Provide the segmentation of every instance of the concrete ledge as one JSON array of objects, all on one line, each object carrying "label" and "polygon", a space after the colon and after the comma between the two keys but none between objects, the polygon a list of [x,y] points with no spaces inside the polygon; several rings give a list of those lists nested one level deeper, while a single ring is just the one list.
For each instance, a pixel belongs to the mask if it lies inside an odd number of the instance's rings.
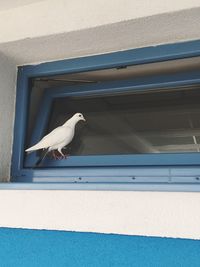
[{"label": "concrete ledge", "polygon": [[199,209],[200,203],[200,196],[198,193],[148,192],[102,191],[73,191],[23,190],[2,190],[0,196],[0,208],[1,214],[0,227],[4,227],[60,230],[109,233],[135,235],[173,237],[200,239],[200,213]]},{"label": "concrete ledge", "polygon": [[[24,0],[12,1],[18,3],[13,3],[9,0],[7,6],[10,4],[10,10],[2,10],[0,13],[0,43],[18,40],[26,38],[33,38],[70,32],[87,29],[120,22],[142,18],[159,14],[170,13],[193,8],[200,7],[200,3],[199,0],[182,1],[180,0],[169,0],[165,2],[157,0],[152,0],[149,2],[145,0],[136,1],[124,0],[100,0],[78,0],[74,1],[62,0],[34,0],[26,0],[27,5],[22,5],[26,2]],[[6,7],[5,0],[0,5],[1,8]]]},{"label": "concrete ledge", "polygon": [[0,44],[0,51],[10,57],[20,65],[36,63],[47,61],[51,61],[60,59],[80,57],[90,55],[106,53],[148,46],[154,46],[160,44],[172,43],[190,40],[195,40],[200,39],[200,33],[199,29],[200,23],[200,8],[193,8],[193,9],[141,18],[122,22],[109,24],[97,27],[93,27],[83,30],[75,31],[59,34],[54,34],[47,36],[35,38],[30,38],[22,40]]}]

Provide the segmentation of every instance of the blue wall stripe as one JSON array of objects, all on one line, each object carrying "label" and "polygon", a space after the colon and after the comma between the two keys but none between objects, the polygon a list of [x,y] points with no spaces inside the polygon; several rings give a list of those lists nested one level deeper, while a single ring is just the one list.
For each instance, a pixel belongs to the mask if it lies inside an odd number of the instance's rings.
[{"label": "blue wall stripe", "polygon": [[133,236],[106,234],[85,233],[41,230],[12,229],[8,228],[0,228],[0,267],[31,267],[35,266],[52,267],[102,267],[106,267],[110,266],[115,267],[130,267],[134,266],[139,267],[170,267],[176,266],[187,267],[193,267],[200,266],[200,241],[194,240],[166,238]]}]

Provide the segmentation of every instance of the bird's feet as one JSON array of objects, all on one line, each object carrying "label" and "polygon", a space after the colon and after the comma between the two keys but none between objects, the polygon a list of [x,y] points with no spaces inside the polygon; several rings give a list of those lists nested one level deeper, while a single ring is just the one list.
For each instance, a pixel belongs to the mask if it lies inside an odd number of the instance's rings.
[{"label": "bird's feet", "polygon": [[55,159],[58,160],[68,159],[68,156],[66,155],[62,156],[60,156]]},{"label": "bird's feet", "polygon": [[52,151],[52,158],[55,160],[59,160],[60,158],[60,154],[56,151]]},{"label": "bird's feet", "polygon": [[58,159],[60,160],[64,159],[68,159],[69,155],[70,154],[65,154],[61,155]]},{"label": "bird's feet", "polygon": [[54,160],[58,160],[67,159],[69,156],[69,154],[61,154],[57,151],[52,151],[52,157]]}]

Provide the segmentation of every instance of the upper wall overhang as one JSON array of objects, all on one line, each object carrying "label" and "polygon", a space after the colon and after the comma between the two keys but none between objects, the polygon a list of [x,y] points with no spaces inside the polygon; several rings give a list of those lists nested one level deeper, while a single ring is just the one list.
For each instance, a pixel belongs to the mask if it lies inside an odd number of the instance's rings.
[{"label": "upper wall overhang", "polygon": [[13,59],[19,65],[69,58],[105,53],[167,43],[173,43],[200,39],[199,25],[200,25],[200,0],[184,1],[168,1],[167,5],[162,4],[157,0],[152,1],[148,7],[145,0],[140,1],[118,0],[109,1],[88,0],[83,2],[79,0],[75,1],[45,0],[24,6],[3,11],[0,12],[0,51]]}]

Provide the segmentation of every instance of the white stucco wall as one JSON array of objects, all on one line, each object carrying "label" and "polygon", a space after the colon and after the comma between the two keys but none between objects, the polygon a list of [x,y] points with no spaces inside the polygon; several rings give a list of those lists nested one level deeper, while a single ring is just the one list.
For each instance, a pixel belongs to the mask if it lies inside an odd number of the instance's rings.
[{"label": "white stucco wall", "polygon": [[[22,39],[62,33],[76,31],[123,21],[160,14],[188,9],[200,6],[200,1],[198,0],[183,1],[179,0],[174,1],[170,0],[166,1],[154,0],[149,1],[145,0],[136,1],[126,0],[85,0],[87,1],[77,0],[72,1],[66,0],[47,0],[45,1],[41,1],[24,6],[7,10],[1,11],[0,16],[0,43]],[[6,29],[5,26],[5,20],[6,22]]]},{"label": "white stucco wall", "polygon": [[[37,1],[33,4],[0,11],[0,51],[8,56],[0,55],[0,150],[0,177],[5,180],[9,178],[11,147],[13,133],[12,129],[14,112],[16,64],[32,63],[95,54],[157,44],[196,39],[200,39],[199,27],[200,23],[199,9],[200,1],[195,0],[187,1],[163,1],[155,0],[147,1],[143,0],[139,1],[118,0],[106,1],[91,0],[81,1],[48,0],[50,1]],[[86,231],[156,236],[184,237],[200,239],[200,193],[129,192],[89,191],[14,191],[2,190],[0,194],[0,226],[7,227],[23,227],[41,229],[58,229],[78,231]]]},{"label": "white stucco wall", "polygon": [[43,0],[1,0],[0,6],[0,10],[5,10],[12,9],[18,7],[20,7],[31,4],[31,3],[35,3],[41,1],[45,1]]},{"label": "white stucco wall", "polygon": [[[16,61],[18,65],[30,64],[34,64],[47,61],[51,61],[66,58],[82,57],[82,56],[106,53],[115,51],[131,49],[140,47],[153,46],[161,44],[172,43],[200,39],[200,33],[198,25],[200,25],[200,7],[197,8],[187,9],[167,13],[163,13],[150,16],[120,21],[112,23],[95,26],[91,23],[91,27],[85,28],[80,25],[81,29],[71,31],[65,23],[65,31],[60,33],[53,34],[48,32],[51,27],[53,22],[46,26],[46,30],[43,36],[38,36],[38,29],[34,28],[29,28],[25,18],[23,25],[13,25],[12,30],[13,34],[22,33],[24,26],[27,30],[27,34],[24,33],[24,38],[9,42],[4,34],[3,27],[1,33],[2,43],[0,40],[0,51],[12,58]],[[36,37],[28,38],[28,33],[32,34]],[[90,10],[85,15],[90,17]],[[71,14],[66,13],[66,17],[69,17]],[[65,18],[56,17],[61,20]],[[76,16],[72,19],[76,21]],[[13,18],[14,22],[18,18]],[[0,13],[0,22],[1,20],[1,11]],[[31,22],[34,23],[33,17]],[[109,15],[112,17],[112,13]]]},{"label": "white stucco wall", "polygon": [[41,229],[52,229],[72,231],[80,231],[137,235],[171,237],[176,237],[200,239],[200,216],[199,212],[200,200],[200,195],[197,193],[173,193],[151,192],[84,191],[9,191],[5,190],[0,192],[0,226]]},{"label": "white stucco wall", "polygon": [[14,113],[15,94],[16,76],[16,69],[17,71],[16,63],[11,59],[0,53],[0,149],[1,153],[0,154],[0,181],[6,181],[9,179],[10,171],[11,152],[12,146],[13,127]]}]

